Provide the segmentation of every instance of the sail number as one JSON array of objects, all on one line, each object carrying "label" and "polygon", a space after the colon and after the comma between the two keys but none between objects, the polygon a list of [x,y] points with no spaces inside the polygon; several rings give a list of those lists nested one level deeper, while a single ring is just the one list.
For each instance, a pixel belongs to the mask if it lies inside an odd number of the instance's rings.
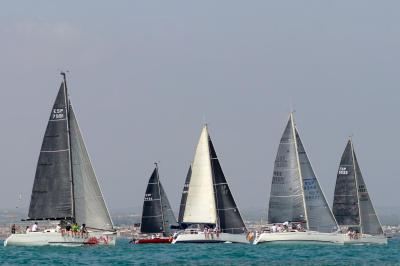
[{"label": "sail number", "polygon": [[339,167],[339,169],[338,174],[343,175],[348,175],[348,171],[346,167]]},{"label": "sail number", "polygon": [[51,119],[63,119],[64,117],[64,109],[62,108],[54,108],[52,112]]},{"label": "sail number", "polygon": [[152,194],[145,194],[144,201],[151,201],[152,199]]}]

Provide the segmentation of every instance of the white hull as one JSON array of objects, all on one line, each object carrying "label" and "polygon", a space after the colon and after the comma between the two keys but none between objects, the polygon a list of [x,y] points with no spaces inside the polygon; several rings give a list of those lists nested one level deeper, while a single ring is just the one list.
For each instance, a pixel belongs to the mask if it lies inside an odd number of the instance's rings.
[{"label": "white hull", "polygon": [[299,243],[303,243],[334,244],[344,244],[344,236],[347,237],[346,235],[338,233],[326,233],[311,231],[306,231],[304,232],[288,232],[266,233],[262,233],[254,240],[253,244],[270,243],[288,243],[292,242]]},{"label": "white hull", "polygon": [[244,243],[249,244],[249,242],[246,238],[246,234],[235,234],[223,233],[219,233],[218,236],[215,234],[207,234],[207,237],[203,232],[191,233],[185,233],[187,232],[178,234],[172,242],[172,244],[179,243]]},{"label": "white hull", "polygon": [[388,242],[386,236],[382,235],[378,235],[374,236],[374,235],[363,234],[363,235],[356,239],[352,239],[348,236],[346,235],[344,239],[344,244],[387,244]]},{"label": "white hull", "polygon": [[115,245],[117,234],[116,232],[107,231],[103,232],[99,231],[89,232],[87,237],[75,236],[64,234],[63,236],[60,232],[56,232],[53,230],[47,230],[39,232],[30,232],[23,234],[13,234],[8,237],[4,242],[4,246],[49,246],[47,245],[56,246],[70,246],[93,245]]}]

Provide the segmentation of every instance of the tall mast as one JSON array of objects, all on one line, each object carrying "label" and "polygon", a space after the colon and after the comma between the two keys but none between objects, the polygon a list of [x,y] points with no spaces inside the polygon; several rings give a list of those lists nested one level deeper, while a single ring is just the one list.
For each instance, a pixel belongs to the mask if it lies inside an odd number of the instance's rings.
[{"label": "tall mast", "polygon": [[67,115],[66,114],[67,122],[68,142],[69,153],[70,163],[71,183],[71,194],[72,214],[72,218],[75,222],[75,205],[74,188],[73,167],[72,161],[71,142],[70,121],[70,104],[67,86],[66,77],[66,73],[64,72],[59,73],[63,76],[63,80],[65,93],[65,100]]},{"label": "tall mast", "polygon": [[307,223],[307,229],[309,229],[309,224],[307,211],[305,197],[303,185],[303,180],[300,163],[299,159],[297,142],[296,135],[295,125],[294,121],[293,112],[291,112],[290,115],[291,124],[292,130],[292,134],[294,139],[295,145],[295,149],[296,157],[298,168],[299,175],[301,188],[303,199],[303,200],[305,219]]},{"label": "tall mast", "polygon": [[357,174],[355,164],[355,160],[353,144],[351,136],[350,138],[351,149],[352,161],[352,165],[354,173],[355,182],[356,186],[357,198],[357,202],[359,213],[359,221],[360,231],[361,235],[363,233],[362,218],[360,205],[359,190],[358,182],[357,178]]},{"label": "tall mast", "polygon": [[164,214],[162,198],[160,186],[160,182],[158,170],[158,164],[159,163],[155,162],[156,170],[157,184],[159,193],[160,201],[161,213],[162,221],[163,233],[165,236],[165,227]]}]

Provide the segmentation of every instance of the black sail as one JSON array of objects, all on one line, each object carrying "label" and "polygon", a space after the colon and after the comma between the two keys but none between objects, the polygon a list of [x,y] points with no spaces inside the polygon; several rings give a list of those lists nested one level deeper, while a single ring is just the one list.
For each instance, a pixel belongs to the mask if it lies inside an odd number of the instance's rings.
[{"label": "black sail", "polygon": [[343,153],[341,159],[337,175],[335,190],[334,195],[333,208],[333,212],[337,221],[339,225],[343,226],[343,225],[355,227],[360,227],[360,219],[359,206],[357,194],[357,186],[355,178],[354,163],[353,159],[352,146],[351,141],[349,140]]},{"label": "black sail", "polygon": [[72,181],[70,155],[70,147],[68,130],[69,130],[67,105],[68,99],[65,82],[63,82],[59,90],[57,97],[53,106],[46,130],[43,140],[36,170],[28,215],[29,219],[60,219],[73,217]]},{"label": "black sail", "polygon": [[190,166],[188,171],[183,189],[182,194],[179,213],[178,220],[178,221],[181,225],[183,222],[183,218],[185,210],[187,197],[191,175],[191,166]]},{"label": "black sail", "polygon": [[367,187],[362,176],[360,168],[358,164],[357,158],[353,148],[354,160],[355,167],[358,189],[358,193],[360,209],[360,217],[362,229],[362,233],[374,235],[379,235],[383,234],[383,230],[370,198]]},{"label": "black sail", "polygon": [[160,181],[159,181],[161,200],[163,217],[163,221],[164,223],[163,227],[164,233],[163,231],[164,236],[170,236],[175,232],[173,231],[176,231],[171,229],[171,225],[175,227],[177,226],[177,221],[172,209],[164,189]]},{"label": "black sail", "polygon": [[163,216],[161,204],[161,200],[160,189],[158,179],[158,172],[157,168],[155,168],[149,180],[144,199],[142,216],[141,227],[141,233],[162,233],[164,230],[163,220]]},{"label": "black sail", "polygon": [[247,231],[245,225],[235,202],[221,167],[218,159],[213,145],[210,136],[208,139],[210,150],[210,154],[212,169],[214,187],[216,202],[217,213],[219,222],[220,230],[225,233],[239,234],[243,233]]},{"label": "black sail", "polygon": [[377,235],[383,234],[382,228],[373,206],[364,180],[360,169],[351,138],[347,144],[341,159],[337,176],[333,207],[334,213],[339,224],[348,227],[358,227],[362,233]]}]

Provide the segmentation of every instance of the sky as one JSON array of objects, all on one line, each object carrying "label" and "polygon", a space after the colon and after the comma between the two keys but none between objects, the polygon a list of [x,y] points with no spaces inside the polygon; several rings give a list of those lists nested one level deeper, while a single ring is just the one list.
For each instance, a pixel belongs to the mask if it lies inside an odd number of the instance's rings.
[{"label": "sky", "polygon": [[297,127],[328,202],[332,202],[338,164],[348,138],[352,134],[358,159],[374,205],[379,206],[398,206],[400,131],[398,113],[400,74],[400,1],[210,1],[39,1],[2,1],[0,11],[0,163],[1,167],[0,208],[28,207],[41,143],[51,108],[61,82],[60,70],[69,70],[67,75],[70,97],[107,204],[111,210],[141,208],[146,185],[154,166],[152,162],[159,161],[160,177],[172,205],[177,210],[188,166],[193,158],[202,126],[206,122],[222,167],[239,208],[265,208],[269,194],[275,156],[290,111],[294,109]]}]

